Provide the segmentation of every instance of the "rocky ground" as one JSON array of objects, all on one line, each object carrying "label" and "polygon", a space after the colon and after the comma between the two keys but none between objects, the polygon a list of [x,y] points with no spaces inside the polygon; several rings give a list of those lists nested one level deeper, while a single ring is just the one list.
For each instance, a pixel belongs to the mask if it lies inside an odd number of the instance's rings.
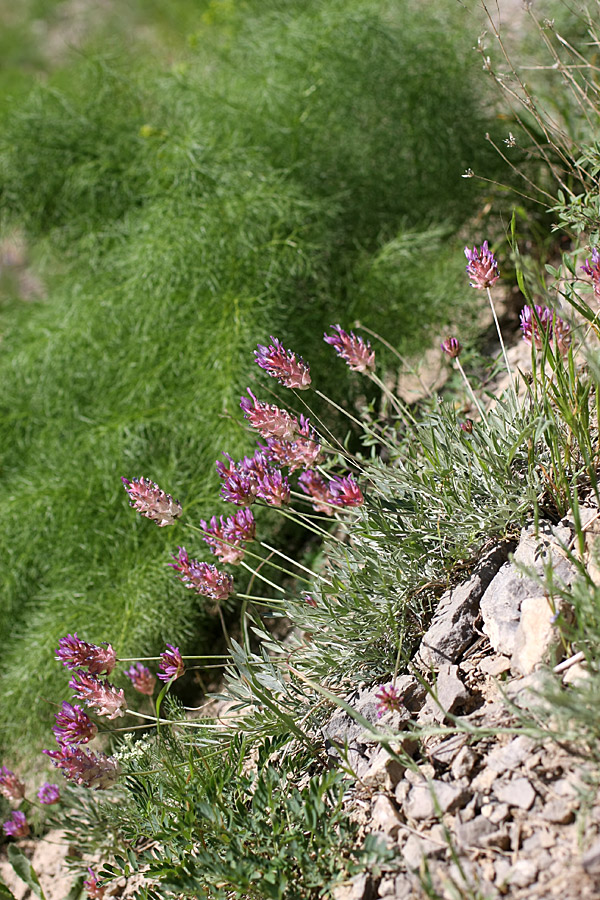
[{"label": "rocky ground", "polygon": [[[350,716],[338,712],[325,731],[332,748],[348,745],[348,760],[358,776],[350,807],[363,824],[365,832],[378,832],[396,853],[387,873],[378,881],[362,877],[338,890],[337,900],[410,900],[432,896],[447,898],[485,898],[589,900],[600,897],[600,793],[592,786],[585,760],[577,757],[570,746],[528,736],[519,721],[520,709],[551,721],[552,712],[539,694],[543,677],[551,677],[568,684],[587,675],[577,654],[561,661],[561,643],[553,608],[535,580],[522,573],[521,565],[541,573],[545,562],[551,560],[556,577],[568,584],[575,572],[564,551],[573,544],[572,522],[566,519],[556,526],[542,522],[537,539],[532,526],[523,530],[519,542],[499,544],[488,549],[468,580],[444,594],[414,661],[414,674],[400,677],[397,682],[407,709],[377,718],[376,689],[366,690],[350,700],[352,706],[377,727],[386,726],[401,747],[413,753],[417,766],[413,769],[393,760]],[[591,505],[582,511],[590,546],[600,521],[598,509]],[[409,721],[425,727],[425,733],[415,754],[407,728]],[[437,894],[426,894],[419,880],[426,872]]]}]

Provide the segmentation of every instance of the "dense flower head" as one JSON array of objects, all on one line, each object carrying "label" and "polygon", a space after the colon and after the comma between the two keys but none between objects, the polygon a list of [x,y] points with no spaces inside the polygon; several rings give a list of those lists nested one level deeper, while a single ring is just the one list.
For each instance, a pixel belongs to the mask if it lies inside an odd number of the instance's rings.
[{"label": "dense flower head", "polygon": [[350,369],[364,373],[375,370],[375,353],[372,349],[370,342],[365,340],[361,337],[356,336],[353,332],[345,332],[338,323],[330,327],[337,333],[330,335],[324,334],[324,341],[333,346],[336,352],[348,365]]},{"label": "dense flower head", "polygon": [[569,324],[565,322],[547,306],[543,307],[537,304],[533,307],[526,305],[522,310],[520,316],[520,323],[524,341],[530,345],[534,344],[537,349],[542,349],[545,337],[549,342],[553,337],[557,348],[562,355],[567,352],[571,342],[571,330]]},{"label": "dense flower head", "polygon": [[313,509],[318,512],[323,512],[329,515],[333,515],[333,511],[330,498],[328,483],[317,471],[309,469],[301,474],[297,480],[303,492],[310,496],[313,501]]},{"label": "dense flower head", "polygon": [[459,341],[454,337],[447,337],[440,345],[442,351],[452,359],[457,358],[460,354],[462,350],[462,347]]},{"label": "dense flower head", "polygon": [[396,711],[400,710],[403,699],[396,687],[392,683],[381,687],[375,695],[377,702],[378,716],[382,716],[389,711]]},{"label": "dense flower head", "polygon": [[361,490],[351,475],[346,476],[334,476],[330,481],[328,487],[329,491],[330,501],[334,506],[343,507],[356,507],[363,504],[364,498]]},{"label": "dense flower head", "polygon": [[83,701],[90,707],[94,707],[98,715],[102,716],[106,715],[110,720],[125,715],[126,702],[123,689],[118,690],[114,685],[107,681],[99,679],[82,670],[78,670],[72,678],[68,685],[75,691],[75,696]]},{"label": "dense flower head", "polygon": [[44,805],[52,805],[58,803],[60,800],[60,790],[58,785],[46,782],[45,782],[37,792],[37,796],[40,803]]},{"label": "dense flower head", "polygon": [[317,600],[313,596],[312,594],[308,593],[304,593],[303,597],[307,605],[312,608],[317,608],[318,606]]},{"label": "dense flower head", "polygon": [[499,271],[497,263],[493,253],[489,249],[488,242],[486,239],[483,243],[480,249],[474,246],[472,250],[465,246],[465,255],[468,261],[466,268],[467,273],[470,279],[470,285],[477,289],[485,289],[493,286],[499,279]]},{"label": "dense flower head", "polygon": [[152,697],[156,683],[156,677],[152,674],[150,670],[139,662],[138,662],[123,673],[131,680],[133,686],[138,692]]},{"label": "dense flower head", "polygon": [[98,729],[83,709],[79,706],[70,704],[64,701],[60,712],[55,715],[56,722],[52,729],[58,743],[77,744],[87,743],[96,736]]},{"label": "dense flower head", "polygon": [[185,673],[185,666],[179,648],[167,643],[167,650],[161,654],[159,669],[164,670],[158,673],[158,678],[163,681],[166,682],[180,678]]},{"label": "dense flower head", "polygon": [[143,477],[130,480],[122,476],[123,485],[130,497],[130,505],[146,517],[157,523],[160,528],[171,524],[182,514],[181,504],[170,495],[165,493],[157,484]]},{"label": "dense flower head", "polygon": [[286,440],[292,440],[299,428],[298,420],[287,412],[274,405],[257,400],[252,392],[248,387],[249,398],[242,397],[240,403],[245,418],[250,422],[251,426],[264,437],[275,437]]},{"label": "dense flower head", "polygon": [[285,441],[274,438],[268,438],[266,445],[259,445],[268,459],[277,465],[289,467],[290,473],[300,468],[310,468],[318,464],[322,457],[322,448],[317,435],[306,416],[300,415],[297,436],[293,441]]},{"label": "dense flower head", "polygon": [[290,490],[288,481],[272,464],[263,448],[256,451],[253,457],[245,457],[239,462],[235,462],[228,456],[229,466],[217,460],[217,469],[223,480],[221,490],[221,496],[226,500],[241,506],[249,506],[258,498],[262,499],[270,505],[277,506],[289,502]]},{"label": "dense flower head", "polygon": [[103,646],[94,645],[82,640],[75,634],[68,635],[60,639],[55,658],[68,668],[73,669],[87,667],[91,675],[110,674],[116,665],[116,653],[110,644]]},{"label": "dense flower head", "polygon": [[592,263],[587,258],[584,265],[581,266],[581,270],[586,274],[592,278],[592,282],[594,293],[597,299],[600,299],[600,253],[597,248],[592,248]]},{"label": "dense flower head", "polygon": [[473,431],[473,422],[471,419],[467,418],[465,421],[460,423],[461,430],[470,435]]},{"label": "dense flower head", "polygon": [[87,752],[78,747],[67,745],[60,745],[59,749],[54,751],[46,750],[41,751],[50,758],[54,766],[60,769],[68,780],[85,787],[100,790],[112,787],[118,779],[120,772],[118,762],[113,758],[100,753]]},{"label": "dense flower head", "polygon": [[311,382],[309,366],[303,359],[290,350],[286,350],[278,339],[271,336],[272,345],[266,346],[259,344],[255,354],[257,364],[271,376],[277,379],[284,386],[301,390],[307,389]]},{"label": "dense flower head", "polygon": [[218,521],[215,515],[210,520],[209,524],[203,520],[199,522],[205,534],[204,540],[209,544],[215,555],[225,563],[235,564],[241,561],[244,555],[244,541],[253,541],[255,534],[255,522],[252,512],[248,509],[241,509],[234,516],[225,518],[221,515]]},{"label": "dense flower head", "polygon": [[100,884],[97,876],[92,868],[88,866],[88,878],[82,882],[90,900],[104,900],[107,887]]},{"label": "dense flower head", "polygon": [[12,811],[11,819],[4,823],[2,827],[6,835],[13,838],[26,837],[30,832],[29,826],[25,814],[19,810]]},{"label": "dense flower head", "polygon": [[16,775],[15,773],[4,766],[0,766],[0,793],[8,799],[19,800],[23,798],[25,794],[25,786]]},{"label": "dense flower head", "polygon": [[168,564],[180,573],[180,580],[189,588],[216,601],[224,600],[234,591],[234,580],[228,575],[218,570],[214,565],[189,558],[187,551],[184,547],[179,547],[178,555],[172,557],[176,562]]}]

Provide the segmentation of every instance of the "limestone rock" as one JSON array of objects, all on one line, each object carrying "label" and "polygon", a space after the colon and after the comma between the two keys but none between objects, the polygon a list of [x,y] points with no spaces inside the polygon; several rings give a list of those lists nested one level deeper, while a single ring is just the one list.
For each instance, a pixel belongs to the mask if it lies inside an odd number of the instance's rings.
[{"label": "limestone rock", "polygon": [[500,802],[526,810],[529,810],[535,801],[536,794],[530,782],[525,778],[517,778],[507,782],[496,782],[493,787],[493,792]]},{"label": "limestone rock", "polygon": [[376,798],[372,808],[372,824],[375,830],[381,831],[388,834],[392,837],[396,837],[402,822],[402,818],[389,798],[385,794],[380,794]]},{"label": "limestone rock", "polygon": [[522,675],[528,675],[541,663],[549,661],[553,650],[557,649],[560,645],[560,633],[552,621],[553,611],[546,596],[538,594],[534,596],[524,598],[522,602],[520,619],[515,636],[514,648],[511,660],[512,669]]},{"label": "limestone rock", "polygon": [[359,772],[362,783],[366,786],[372,788],[382,788],[387,790],[391,790],[400,782],[404,775],[405,771],[405,767],[388,753],[384,747],[380,747],[372,758],[368,762],[366,769]]}]

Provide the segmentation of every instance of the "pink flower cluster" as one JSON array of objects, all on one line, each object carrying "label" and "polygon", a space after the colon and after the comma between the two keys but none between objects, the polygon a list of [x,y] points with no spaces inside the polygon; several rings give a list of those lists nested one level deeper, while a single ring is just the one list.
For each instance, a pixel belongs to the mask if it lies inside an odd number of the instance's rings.
[{"label": "pink flower cluster", "polygon": [[324,334],[324,341],[333,346],[339,357],[343,359],[352,370],[364,373],[375,371],[375,353],[372,349],[370,342],[366,341],[361,337],[356,336],[353,332],[346,332],[338,324],[330,327],[336,332],[332,335]]},{"label": "pink flower cluster", "polygon": [[486,239],[480,248],[474,247],[472,250],[465,246],[465,255],[468,261],[466,268],[467,273],[470,279],[470,285],[474,288],[482,290],[487,288],[491,288],[498,280],[500,276],[497,262],[493,254],[489,249],[488,242]]},{"label": "pink flower cluster", "polygon": [[101,885],[96,874],[92,868],[88,866],[88,878],[84,880],[83,885],[88,895],[89,900],[104,900],[107,887]]},{"label": "pink flower cluster", "polygon": [[156,677],[152,674],[148,668],[138,661],[123,673],[130,679],[135,690],[142,694],[149,696],[153,695],[156,683]]},{"label": "pink flower cluster", "polygon": [[298,420],[288,412],[272,404],[268,404],[258,400],[248,387],[247,392],[250,398],[242,397],[240,403],[245,418],[249,421],[251,426],[264,437],[272,437],[287,440],[292,440],[298,432],[299,428]]},{"label": "pink flower cluster", "polygon": [[520,316],[520,324],[524,341],[530,345],[534,344],[538,350],[543,348],[545,339],[549,341],[553,339],[558,350],[562,354],[567,354],[571,341],[571,331],[570,326],[548,307],[536,304],[534,307],[527,305],[522,309]]},{"label": "pink flower cluster", "polygon": [[297,424],[297,430],[296,437],[291,441],[286,441],[271,437],[267,439],[266,445],[259,445],[269,460],[279,466],[287,466],[291,473],[300,468],[309,468],[320,463],[322,456],[322,448],[317,435],[307,418],[301,415]]},{"label": "pink flower cluster", "polygon": [[223,563],[236,564],[243,560],[245,542],[254,540],[256,527],[254,517],[250,509],[245,508],[238,511],[234,516],[226,518],[221,516],[218,522],[215,515],[210,520],[209,525],[205,520],[200,520],[200,525],[205,533],[204,541],[209,544],[213,552]]},{"label": "pink flower cluster", "polygon": [[180,572],[180,580],[189,588],[218,602],[225,599],[233,592],[234,587],[233,578],[217,569],[214,565],[189,558],[187,551],[184,547],[179,547],[179,552],[177,556],[173,556],[175,562],[170,564],[176,571]]},{"label": "pink flower cluster", "polygon": [[600,300],[600,253],[597,248],[593,247],[592,250],[592,263],[587,258],[585,264],[580,268],[584,273],[591,277],[594,294],[596,299]]},{"label": "pink flower cluster", "polygon": [[301,390],[308,389],[311,382],[309,366],[303,359],[290,350],[286,350],[278,339],[271,336],[274,345],[264,346],[259,344],[255,354],[257,364],[271,376],[275,378],[284,386]]},{"label": "pink flower cluster", "polygon": [[161,654],[161,660],[159,666],[163,671],[158,673],[158,678],[165,682],[178,679],[185,673],[185,666],[179,648],[175,647],[171,644],[167,644],[167,650]]},{"label": "pink flower cluster", "polygon": [[87,706],[95,708],[98,715],[106,715],[110,720],[125,715],[126,702],[123,689],[118,690],[115,686],[106,680],[102,680],[80,669],[76,671],[68,685],[74,690],[77,698],[83,700]]},{"label": "pink flower cluster", "polygon": [[333,507],[343,508],[357,507],[363,504],[364,498],[361,490],[351,475],[343,477],[335,476],[328,481],[315,470],[308,470],[299,476],[298,482],[303,491],[312,498],[315,511],[333,515]]},{"label": "pink flower cluster", "polygon": [[62,743],[56,751],[45,750],[41,751],[50,758],[54,766],[62,771],[65,777],[79,785],[97,790],[102,790],[112,787],[118,779],[120,772],[118,762],[114,759],[100,753],[86,752],[80,748]]},{"label": "pink flower cluster", "polygon": [[122,482],[130,498],[130,505],[146,517],[157,523],[160,528],[171,524],[182,514],[181,504],[170,495],[165,493],[157,484],[143,477],[130,480],[122,476]]},{"label": "pink flower cluster", "polygon": [[56,659],[62,662],[67,668],[72,669],[87,667],[91,675],[110,674],[116,665],[116,655],[111,645],[107,643],[105,647],[91,644],[78,638],[77,633],[59,639],[59,646],[56,651]]},{"label": "pink flower cluster", "polygon": [[403,702],[403,698],[397,689],[393,684],[382,686],[376,694],[378,715],[380,717],[386,713],[392,711],[399,711]]},{"label": "pink flower cluster", "polygon": [[225,500],[240,506],[249,506],[257,499],[262,499],[269,505],[279,507],[289,502],[290,496],[290,487],[287,478],[274,466],[263,451],[257,450],[253,457],[245,457],[240,462],[236,462],[226,454],[228,463],[217,461],[216,468],[222,480],[221,495]]}]

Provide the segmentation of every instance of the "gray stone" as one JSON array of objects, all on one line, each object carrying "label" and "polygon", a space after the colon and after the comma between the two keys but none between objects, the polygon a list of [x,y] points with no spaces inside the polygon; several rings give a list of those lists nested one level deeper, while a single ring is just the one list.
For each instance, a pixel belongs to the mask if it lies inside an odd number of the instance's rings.
[{"label": "gray stone", "polygon": [[376,798],[373,804],[371,815],[371,823],[374,830],[382,831],[392,837],[396,837],[402,823],[402,819],[395,807],[387,796],[380,794]]},{"label": "gray stone", "polygon": [[405,766],[389,755],[384,747],[380,747],[369,761],[366,770],[359,773],[362,782],[366,787],[373,788],[382,788],[388,790],[392,790],[403,778],[405,771]]},{"label": "gray stone", "polygon": [[430,758],[441,764],[450,765],[467,742],[467,736],[463,734],[456,734],[442,741],[429,751]]},{"label": "gray stone", "polygon": [[456,829],[456,835],[457,843],[464,848],[483,846],[483,840],[487,837],[496,832],[497,828],[485,817],[480,815],[467,822],[457,822]]},{"label": "gray stone", "polygon": [[452,712],[461,703],[468,699],[469,694],[464,685],[458,676],[458,669],[457,665],[443,664],[439,668],[436,686],[437,699],[440,705],[445,712]]},{"label": "gray stone", "polygon": [[480,811],[492,824],[499,825],[508,818],[509,812],[509,806],[505,803],[487,803],[482,806]]},{"label": "gray stone", "polygon": [[468,746],[464,746],[459,752],[453,762],[451,768],[451,774],[456,779],[469,776],[473,770],[477,761],[477,757],[474,751]]},{"label": "gray stone", "polygon": [[539,593],[539,588],[534,581],[518,573],[510,563],[505,563],[483,595],[480,605],[483,622],[482,631],[489,636],[491,645],[497,653],[509,656],[514,652],[517,631],[520,619],[521,604],[526,597]]},{"label": "gray stone", "polygon": [[515,636],[514,648],[511,660],[511,666],[514,671],[522,675],[528,675],[538,666],[544,662],[549,662],[553,651],[557,650],[560,644],[560,632],[552,620],[553,610],[546,596],[542,594],[523,598],[520,619]]},{"label": "gray stone", "polygon": [[443,839],[443,830],[441,840],[439,831],[431,829],[430,835],[436,839],[432,841],[425,835],[410,834],[402,850],[402,857],[404,861],[410,868],[415,869],[419,868],[424,857],[429,858],[439,856],[445,853],[446,845]]},{"label": "gray stone", "polygon": [[403,808],[407,818],[418,821],[423,820],[430,819],[435,817],[435,809],[433,800],[427,782],[423,782],[412,787]]},{"label": "gray stone", "polygon": [[507,557],[512,546],[508,541],[497,545],[481,558],[468,581],[446,592],[441,599],[429,627],[422,640],[418,655],[420,662],[427,667],[435,667],[444,663],[454,663],[458,661],[466,649],[474,640],[474,624],[478,614],[480,600],[484,592]]},{"label": "gray stone", "polygon": [[482,673],[492,676],[497,676],[510,669],[510,660],[504,656],[489,656],[491,657],[486,657],[479,663],[479,668]]},{"label": "gray stone", "polygon": [[362,874],[356,876],[350,881],[340,885],[334,888],[332,893],[334,900],[371,900],[373,894],[371,881],[367,874]]},{"label": "gray stone", "polygon": [[568,824],[573,821],[574,815],[573,809],[562,799],[555,799],[546,803],[542,812],[542,818],[549,822],[557,824]]},{"label": "gray stone", "polygon": [[511,781],[498,783],[494,784],[493,791],[498,800],[511,806],[515,806],[525,810],[529,810],[535,801],[536,794],[530,782],[525,778],[516,778]]},{"label": "gray stone", "polygon": [[582,865],[586,872],[594,877],[598,877],[600,874],[600,839],[595,841],[583,855],[581,859]]},{"label": "gray stone", "polygon": [[522,859],[516,861],[512,869],[510,880],[510,884],[516,887],[521,888],[527,887],[535,881],[538,873],[538,866],[535,861],[527,859]]},{"label": "gray stone", "polygon": [[486,766],[499,774],[516,769],[526,761],[530,756],[536,745],[532,739],[524,735],[519,735],[504,746],[495,748],[486,758]]}]

